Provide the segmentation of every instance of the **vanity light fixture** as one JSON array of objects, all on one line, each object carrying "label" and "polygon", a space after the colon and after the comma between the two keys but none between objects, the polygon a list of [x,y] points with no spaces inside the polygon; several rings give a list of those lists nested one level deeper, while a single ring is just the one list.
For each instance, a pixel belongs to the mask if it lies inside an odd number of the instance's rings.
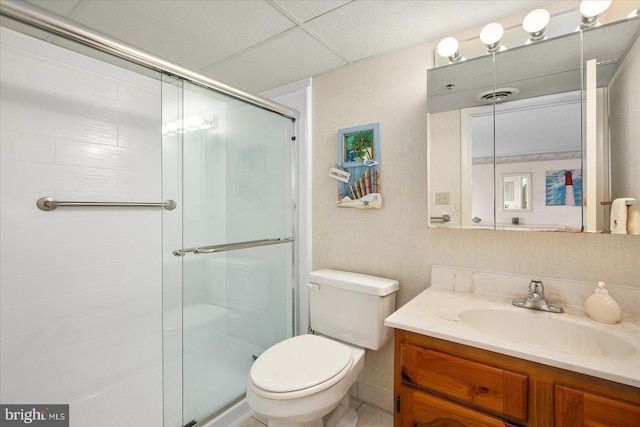
[{"label": "vanity light fixture", "polygon": [[537,9],[530,12],[524,19],[522,24],[525,31],[529,32],[529,39],[526,44],[546,39],[545,30],[550,20],[550,13],[544,9]]},{"label": "vanity light fixture", "polygon": [[613,0],[582,0],[580,7],[580,11],[582,15],[582,21],[581,19],[580,29],[584,30],[599,24],[598,23],[598,16],[604,12],[611,4]]},{"label": "vanity light fixture", "polygon": [[498,23],[490,23],[483,28],[480,34],[480,38],[482,42],[486,45],[488,53],[492,53],[497,51],[507,49],[503,46],[501,46],[500,40],[504,32],[502,25]]},{"label": "vanity light fixture", "polygon": [[460,62],[465,59],[461,55],[459,49],[459,44],[457,40],[453,37],[447,37],[440,41],[437,48],[438,54],[449,59],[450,63]]}]

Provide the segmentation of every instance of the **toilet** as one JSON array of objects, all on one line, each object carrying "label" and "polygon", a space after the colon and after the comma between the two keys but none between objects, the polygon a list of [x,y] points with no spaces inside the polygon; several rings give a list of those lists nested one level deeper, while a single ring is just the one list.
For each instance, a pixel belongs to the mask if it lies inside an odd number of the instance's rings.
[{"label": "toilet", "polygon": [[269,419],[269,427],[355,427],[359,421],[357,415],[350,404],[349,389],[355,382],[364,365],[365,349],[379,350],[392,338],[392,329],[383,325],[384,319],[395,310],[395,296],[399,286],[399,281],[356,273],[325,269],[310,273],[310,326],[314,333],[289,338],[267,349],[253,364],[248,379],[247,402],[254,411]]}]

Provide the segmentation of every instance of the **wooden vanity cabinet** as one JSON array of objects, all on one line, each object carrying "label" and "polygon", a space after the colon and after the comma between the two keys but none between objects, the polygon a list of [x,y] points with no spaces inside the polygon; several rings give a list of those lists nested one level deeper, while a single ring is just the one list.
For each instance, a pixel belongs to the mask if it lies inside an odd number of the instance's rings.
[{"label": "wooden vanity cabinet", "polygon": [[480,349],[401,330],[395,330],[395,359],[394,376],[395,404],[394,427],[458,427],[503,426],[560,427],[588,426],[625,427],[640,426],[640,389]]},{"label": "wooden vanity cabinet", "polygon": [[616,399],[606,397],[563,386],[555,385],[555,426],[560,427],[605,426],[640,426],[640,406],[620,401]]},{"label": "wooden vanity cabinet", "polygon": [[517,426],[517,424],[511,424],[503,420],[435,395],[402,385],[400,395],[402,406],[401,411],[402,417],[398,414],[394,417],[396,426],[400,425],[404,427],[458,427],[462,426],[473,427],[494,427]]}]

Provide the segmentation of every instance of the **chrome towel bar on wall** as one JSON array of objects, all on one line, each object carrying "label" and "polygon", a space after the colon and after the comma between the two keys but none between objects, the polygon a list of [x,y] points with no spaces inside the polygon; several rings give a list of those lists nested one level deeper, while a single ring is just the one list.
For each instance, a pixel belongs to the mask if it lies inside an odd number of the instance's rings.
[{"label": "chrome towel bar on wall", "polygon": [[296,237],[295,235],[284,238],[273,238],[250,241],[241,242],[208,246],[194,248],[180,249],[174,251],[173,254],[178,257],[186,255],[187,253],[202,254],[222,252],[234,250],[258,247],[263,246],[294,242]]},{"label": "chrome towel bar on wall", "polygon": [[58,201],[51,197],[43,197],[37,200],[37,207],[44,211],[50,211],[55,209],[58,207],[161,207],[167,210],[171,210],[175,209],[177,205],[175,201],[169,200],[160,203],[142,202],[88,202],[66,201]]},{"label": "chrome towel bar on wall", "polygon": [[439,217],[433,216],[429,218],[433,221],[439,221],[448,222],[452,219],[451,218],[449,214],[443,214],[443,215]]}]

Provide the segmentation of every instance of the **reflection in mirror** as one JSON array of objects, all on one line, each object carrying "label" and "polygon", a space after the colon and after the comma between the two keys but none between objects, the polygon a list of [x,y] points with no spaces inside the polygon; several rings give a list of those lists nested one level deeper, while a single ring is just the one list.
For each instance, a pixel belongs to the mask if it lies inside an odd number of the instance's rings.
[{"label": "reflection in mirror", "polygon": [[[640,158],[640,87],[636,76],[640,75],[640,17],[623,21],[497,53],[493,64],[491,55],[428,70],[429,210],[431,216],[451,215],[450,223],[430,226],[473,228],[581,231],[584,222],[585,231],[607,231],[609,219],[608,206],[600,204],[619,197],[640,198],[640,168],[637,163]],[[501,175],[524,172],[531,173],[529,184],[531,192],[527,211],[518,212],[518,225],[514,226],[512,213],[503,207]],[[584,60],[595,59],[597,73],[594,94],[583,96],[594,98],[593,116],[588,121],[583,135],[583,110],[591,111],[583,103],[581,57],[584,53]],[[512,96],[493,104],[493,89],[488,94],[488,104],[475,95],[485,92],[494,78],[495,97],[511,91]],[[451,193],[451,204],[437,204],[435,192]],[[591,133],[595,143],[593,149],[585,142]],[[564,202],[564,194],[574,196]]]},{"label": "reflection in mirror", "polygon": [[[640,198],[640,93],[640,82],[638,78],[640,74],[640,16],[614,24],[604,26],[584,32],[584,64],[595,64],[595,75],[591,77],[587,71],[586,112],[587,116],[585,151],[585,196],[590,200],[596,199],[596,203],[586,203],[585,231],[610,231],[611,201],[622,198],[632,198],[637,202]],[[604,219],[594,223],[593,217]]]},{"label": "reflection in mirror", "polygon": [[[528,183],[530,192],[527,209],[519,215],[518,230],[580,230],[582,218],[581,203],[573,203],[568,207],[564,202],[564,197],[559,203],[553,194],[565,191],[556,181],[549,179],[567,171],[581,170],[581,99],[579,91],[570,92],[505,102],[492,106],[463,109],[459,114],[462,125],[461,143],[471,155],[463,163],[462,169],[470,169],[470,179],[462,179],[463,204],[468,203],[472,206],[470,218],[482,218],[481,222],[474,224],[465,217],[462,222],[463,227],[484,228],[514,229],[512,218],[501,197],[503,189],[500,183],[500,176],[518,174],[524,171],[529,173]],[[574,198],[581,202],[581,193]],[[573,185],[578,194],[581,187]],[[494,207],[494,193],[496,198]]]},{"label": "reflection in mirror", "polygon": [[531,211],[531,173],[517,173],[515,174],[501,174],[501,187],[502,191],[501,204],[502,211],[516,212],[521,211]]}]

